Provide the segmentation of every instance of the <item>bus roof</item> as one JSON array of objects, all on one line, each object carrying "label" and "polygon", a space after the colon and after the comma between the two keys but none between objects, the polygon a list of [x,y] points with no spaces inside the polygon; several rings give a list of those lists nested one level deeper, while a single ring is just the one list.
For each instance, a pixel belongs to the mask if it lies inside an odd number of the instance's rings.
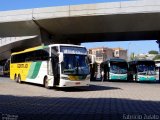
[{"label": "bus roof", "polygon": [[140,63],[149,64],[147,63],[151,64],[155,64],[155,61],[151,60],[132,60],[134,61],[130,61],[129,64],[136,64]]},{"label": "bus roof", "polygon": [[50,45],[49,46],[49,47],[58,46],[62,46],[75,47],[85,47],[80,45],[67,44],[52,44]]},{"label": "bus roof", "polygon": [[110,59],[105,61],[100,64],[107,64],[109,62],[128,62],[124,59],[116,58],[112,58]]},{"label": "bus roof", "polygon": [[46,48],[56,46],[62,46],[75,47],[85,47],[83,46],[78,45],[66,44],[53,44],[49,45],[45,45],[47,46],[43,45],[34,47],[26,49],[22,51],[12,53],[11,55],[14,55],[24,53],[33,51]]},{"label": "bus roof", "polygon": [[140,59],[142,60],[133,60],[129,62],[151,62],[149,61],[153,62],[151,61],[155,62],[152,60]]},{"label": "bus roof", "polygon": [[119,62],[126,62],[126,60],[124,59],[116,58],[112,58],[108,61]]},{"label": "bus roof", "polygon": [[22,51],[12,53],[11,55],[14,55],[24,53],[33,51],[41,49],[48,48],[48,46],[40,45],[42,46],[38,46],[26,49]]}]

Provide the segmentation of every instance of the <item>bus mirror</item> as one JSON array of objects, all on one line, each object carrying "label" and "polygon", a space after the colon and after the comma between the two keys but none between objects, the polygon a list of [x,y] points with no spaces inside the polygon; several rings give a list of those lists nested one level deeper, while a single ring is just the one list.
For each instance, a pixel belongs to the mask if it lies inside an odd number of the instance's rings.
[{"label": "bus mirror", "polygon": [[61,51],[59,54],[59,63],[63,62],[64,58],[63,60],[63,53]]}]

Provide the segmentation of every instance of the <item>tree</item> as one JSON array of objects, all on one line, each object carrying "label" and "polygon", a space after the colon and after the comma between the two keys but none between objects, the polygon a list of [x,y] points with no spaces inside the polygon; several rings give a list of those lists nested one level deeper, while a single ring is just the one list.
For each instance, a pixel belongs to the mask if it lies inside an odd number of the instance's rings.
[{"label": "tree", "polygon": [[154,60],[160,59],[160,55],[156,55],[153,59]]},{"label": "tree", "polygon": [[152,50],[147,53],[151,54],[158,54],[158,51]]},{"label": "tree", "polygon": [[131,53],[130,58],[130,60],[135,60],[136,58],[135,54],[133,53]]}]

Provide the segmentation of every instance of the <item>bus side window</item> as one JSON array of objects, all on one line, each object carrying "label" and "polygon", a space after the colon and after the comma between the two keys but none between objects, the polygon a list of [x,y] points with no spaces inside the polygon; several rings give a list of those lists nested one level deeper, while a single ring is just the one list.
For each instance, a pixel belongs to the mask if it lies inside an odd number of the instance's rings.
[{"label": "bus side window", "polygon": [[56,76],[57,76],[58,72],[59,74],[58,64],[59,66],[58,61],[58,57],[56,56],[52,56],[51,60],[52,64],[53,75]]},{"label": "bus side window", "polygon": [[54,77],[58,77],[59,71],[60,73],[59,68],[59,62],[58,51],[58,47],[56,46],[54,47],[52,47],[51,50],[51,60],[53,73]]},{"label": "bus side window", "polygon": [[20,54],[18,55],[14,55],[13,54],[11,63],[16,63],[25,62],[25,57],[26,59],[25,54]]},{"label": "bus side window", "polygon": [[43,61],[48,60],[49,60],[49,49],[45,49],[41,51],[41,56],[42,54],[41,60],[45,60]]}]

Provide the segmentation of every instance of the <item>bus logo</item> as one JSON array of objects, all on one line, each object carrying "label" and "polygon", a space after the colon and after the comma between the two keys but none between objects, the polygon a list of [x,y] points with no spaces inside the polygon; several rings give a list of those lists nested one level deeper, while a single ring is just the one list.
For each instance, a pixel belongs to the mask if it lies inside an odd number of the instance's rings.
[{"label": "bus logo", "polygon": [[17,68],[28,68],[28,64],[17,64]]}]

